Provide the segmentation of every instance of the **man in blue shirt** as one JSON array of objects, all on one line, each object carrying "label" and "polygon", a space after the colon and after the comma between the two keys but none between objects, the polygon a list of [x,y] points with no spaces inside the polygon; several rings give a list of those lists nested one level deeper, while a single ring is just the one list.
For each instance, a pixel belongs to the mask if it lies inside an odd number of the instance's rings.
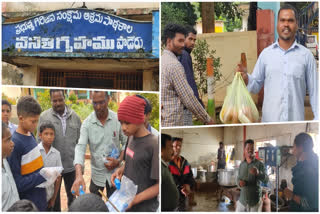
[{"label": "man in blue shirt", "polygon": [[[193,27],[189,26],[185,27],[186,33],[185,46],[183,51],[182,52],[181,56],[177,57],[183,66],[185,71],[186,78],[188,83],[192,89],[194,94],[199,101],[202,106],[204,107],[204,105],[202,101],[199,96],[198,89],[195,81],[193,68],[191,55],[190,55],[195,45],[197,32]],[[192,118],[192,112],[190,111],[185,107],[184,110],[184,125],[191,126],[193,125]]]},{"label": "man in blue shirt", "polygon": [[264,84],[264,98],[262,110],[262,122],[297,121],[304,120],[304,99],[308,90],[311,105],[315,120],[318,120],[318,72],[316,72],[316,62],[311,52],[306,48],[295,41],[295,35],[298,28],[298,15],[296,9],[289,5],[284,5],[278,13],[277,31],[280,39],[262,51],[258,59],[252,74],[248,74],[245,69],[239,63],[237,70],[241,73],[249,91],[252,93],[258,93]]}]

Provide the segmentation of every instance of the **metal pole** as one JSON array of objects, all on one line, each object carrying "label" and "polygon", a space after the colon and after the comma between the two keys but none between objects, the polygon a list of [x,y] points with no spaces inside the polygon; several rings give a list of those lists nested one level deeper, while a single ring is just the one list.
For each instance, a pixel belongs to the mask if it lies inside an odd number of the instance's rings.
[{"label": "metal pole", "polygon": [[279,190],[278,191],[279,181],[279,166],[277,166],[276,169],[276,212],[278,212],[278,205],[279,207],[278,202],[278,196],[279,198],[278,194]]},{"label": "metal pole", "polygon": [[214,92],[214,74],[213,63],[213,59],[211,58],[207,58],[207,65],[206,63],[207,69],[207,86],[208,100],[208,104],[207,111],[211,118],[215,121],[215,109]]}]

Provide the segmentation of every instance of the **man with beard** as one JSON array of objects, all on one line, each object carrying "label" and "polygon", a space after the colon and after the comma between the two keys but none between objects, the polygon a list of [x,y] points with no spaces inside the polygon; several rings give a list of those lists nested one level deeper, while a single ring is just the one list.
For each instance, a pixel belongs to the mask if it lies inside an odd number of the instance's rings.
[{"label": "man with beard", "polygon": [[[75,158],[74,163],[76,171],[76,179],[72,187],[72,191],[74,191],[75,195],[79,195],[79,187],[82,185],[84,192],[86,188],[82,169],[84,165],[84,161],[87,144],[89,145],[91,156],[91,180],[89,189],[91,193],[94,193],[100,196],[99,190],[104,190],[105,186],[107,190],[107,195],[109,198],[116,188],[111,185],[110,178],[115,168],[119,167],[123,156],[123,148],[127,141],[127,137],[122,133],[121,126],[116,113],[108,109],[109,96],[108,96],[107,92],[101,91],[94,91],[92,95],[92,102],[94,110],[85,120],[82,125],[80,133],[80,138],[75,149]],[[117,149],[122,154],[117,158],[109,157],[113,149]]]},{"label": "man with beard", "polygon": [[179,193],[174,180],[171,173],[170,172],[168,166],[168,162],[172,160],[171,159],[174,153],[173,151],[173,147],[172,143],[171,136],[170,136],[166,134],[161,134],[161,194],[161,211],[166,212],[171,211],[175,211],[178,205],[179,195]]},{"label": "man with beard", "polygon": [[278,11],[277,31],[279,35],[279,40],[262,51],[258,59],[252,74],[248,74],[246,70],[239,64],[237,69],[241,74],[250,92],[255,94],[259,92],[264,84],[264,99],[262,109],[262,122],[298,121],[304,120],[304,99],[308,90],[311,105],[315,120],[318,120],[318,73],[316,70],[316,62],[310,50],[299,44],[295,40],[295,36],[298,26],[298,15],[296,9],[289,5],[285,5]]},{"label": "man with beard", "polygon": [[172,159],[169,163],[169,169],[173,177],[180,194],[179,197],[178,211],[187,211],[188,198],[191,192],[192,187],[194,186],[195,182],[193,178],[193,174],[191,169],[191,165],[188,162],[184,157],[180,155],[181,151],[182,143],[183,139],[181,138],[174,138],[172,139],[173,145],[173,155]]},{"label": "man with beard", "polygon": [[162,84],[161,91],[162,115],[162,126],[180,126],[184,125],[184,106],[190,111],[200,120],[206,124],[213,124],[213,121],[207,113],[195,95],[191,87],[189,86],[184,69],[177,57],[177,56],[182,54],[184,47],[186,31],[182,26],[175,24],[168,24],[165,28],[163,34],[163,42],[165,45],[165,49],[161,58],[161,86]]},{"label": "man with beard", "polygon": [[244,150],[244,154],[245,158],[240,165],[239,170],[239,174],[237,178],[237,185],[241,188],[240,197],[237,202],[236,207],[236,212],[261,212],[263,203],[262,202],[262,193],[260,185],[262,183],[268,183],[268,177],[265,170],[264,164],[258,160],[254,156],[254,141],[250,139],[245,141]]},{"label": "man with beard", "polygon": [[[55,137],[52,146],[60,152],[62,164],[64,169],[62,173],[62,179],[64,180],[65,188],[68,200],[68,207],[75,199],[71,192],[71,188],[75,179],[75,169],[73,164],[75,147],[78,141],[80,134],[81,121],[78,115],[70,108],[65,104],[65,97],[63,89],[50,89],[50,96],[52,108],[49,109],[41,113],[38,125],[37,133],[40,133],[40,128],[41,124],[45,121],[51,121],[54,126],[55,130]],[[52,211],[61,211],[61,204],[60,195],[61,183],[59,189],[54,206]],[[42,141],[38,136],[38,142]]]},{"label": "man with beard", "polygon": [[318,190],[319,184],[319,173],[318,156],[314,153],[313,148],[313,139],[309,134],[305,133],[300,133],[295,137],[293,151],[293,155],[297,158],[297,163],[292,169],[292,178],[293,190],[286,188],[284,191],[284,195],[289,201],[289,210],[295,212],[318,212],[318,202],[319,194]]},{"label": "man with beard", "polygon": [[[184,29],[186,29],[186,33],[185,46],[183,51],[182,52],[181,56],[178,57],[179,61],[180,61],[184,68],[185,74],[189,85],[192,89],[194,94],[203,107],[205,106],[199,96],[198,89],[195,81],[191,55],[190,55],[195,45],[197,32],[193,27],[189,26],[188,26]],[[193,125],[192,118],[192,112],[190,112],[185,106],[184,108],[184,125],[189,126]]]}]

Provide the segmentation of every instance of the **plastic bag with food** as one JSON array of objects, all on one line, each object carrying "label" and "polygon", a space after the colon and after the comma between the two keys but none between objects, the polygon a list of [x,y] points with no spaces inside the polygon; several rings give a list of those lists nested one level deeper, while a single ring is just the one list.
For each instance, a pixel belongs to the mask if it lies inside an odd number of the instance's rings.
[{"label": "plastic bag with food", "polygon": [[63,171],[63,167],[44,167],[39,171],[40,175],[46,179],[46,181],[38,185],[37,187],[41,188],[45,188],[48,187],[54,183],[58,177],[62,172]]},{"label": "plastic bag with food", "polygon": [[[113,193],[109,199],[120,212],[124,212],[134,198],[137,192],[138,186],[134,184],[134,182],[125,176],[122,176],[121,181],[120,189],[118,189]],[[109,212],[117,212],[109,202],[106,202],[106,204],[109,210]]]},{"label": "plastic bag with food", "polygon": [[247,89],[245,84],[240,73],[236,71],[236,74],[231,84],[227,89],[227,94],[222,107],[220,114],[220,120],[224,123],[250,123],[257,122],[259,118],[259,113],[253,100],[248,90]]}]

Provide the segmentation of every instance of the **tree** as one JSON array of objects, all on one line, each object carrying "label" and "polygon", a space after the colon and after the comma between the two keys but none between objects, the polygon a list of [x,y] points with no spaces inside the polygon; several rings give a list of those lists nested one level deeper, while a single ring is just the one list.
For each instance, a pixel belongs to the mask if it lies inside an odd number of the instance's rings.
[{"label": "tree", "polygon": [[[214,19],[221,16],[226,18],[226,19],[229,23],[233,22],[237,19],[241,19],[241,13],[242,13],[240,9],[238,9],[238,3],[236,2],[202,2],[198,3],[193,3],[194,7],[195,5],[196,14],[200,14],[201,19],[202,17],[203,32],[214,32]],[[207,10],[211,10],[208,13]],[[212,28],[210,29],[207,28]]]},{"label": "tree", "polygon": [[152,106],[152,110],[151,115],[149,121],[149,122],[155,129],[159,130],[159,97],[157,94],[147,93],[141,93],[141,95],[148,99]]},{"label": "tree", "polygon": [[174,23],[182,25],[189,25],[193,26],[196,24],[197,16],[195,13],[195,10],[193,6],[190,2],[165,2],[161,3],[161,29],[163,30],[166,25],[170,23]]},{"label": "tree", "polygon": [[196,42],[195,48],[193,49],[192,54],[194,58],[193,63],[193,67],[195,74],[195,78],[199,93],[200,98],[202,99],[203,95],[207,93],[207,58],[211,58],[213,59],[213,63],[214,77],[213,85],[215,85],[217,81],[219,81],[222,75],[220,72],[221,63],[220,62],[220,57],[215,57],[216,51],[214,50],[209,50],[209,46],[206,41],[205,39],[198,39]]},{"label": "tree", "polygon": [[215,14],[214,7],[215,3],[213,2],[202,2],[201,4],[201,8],[202,26],[202,32],[205,33],[214,33],[215,31],[215,17],[214,12]]}]

